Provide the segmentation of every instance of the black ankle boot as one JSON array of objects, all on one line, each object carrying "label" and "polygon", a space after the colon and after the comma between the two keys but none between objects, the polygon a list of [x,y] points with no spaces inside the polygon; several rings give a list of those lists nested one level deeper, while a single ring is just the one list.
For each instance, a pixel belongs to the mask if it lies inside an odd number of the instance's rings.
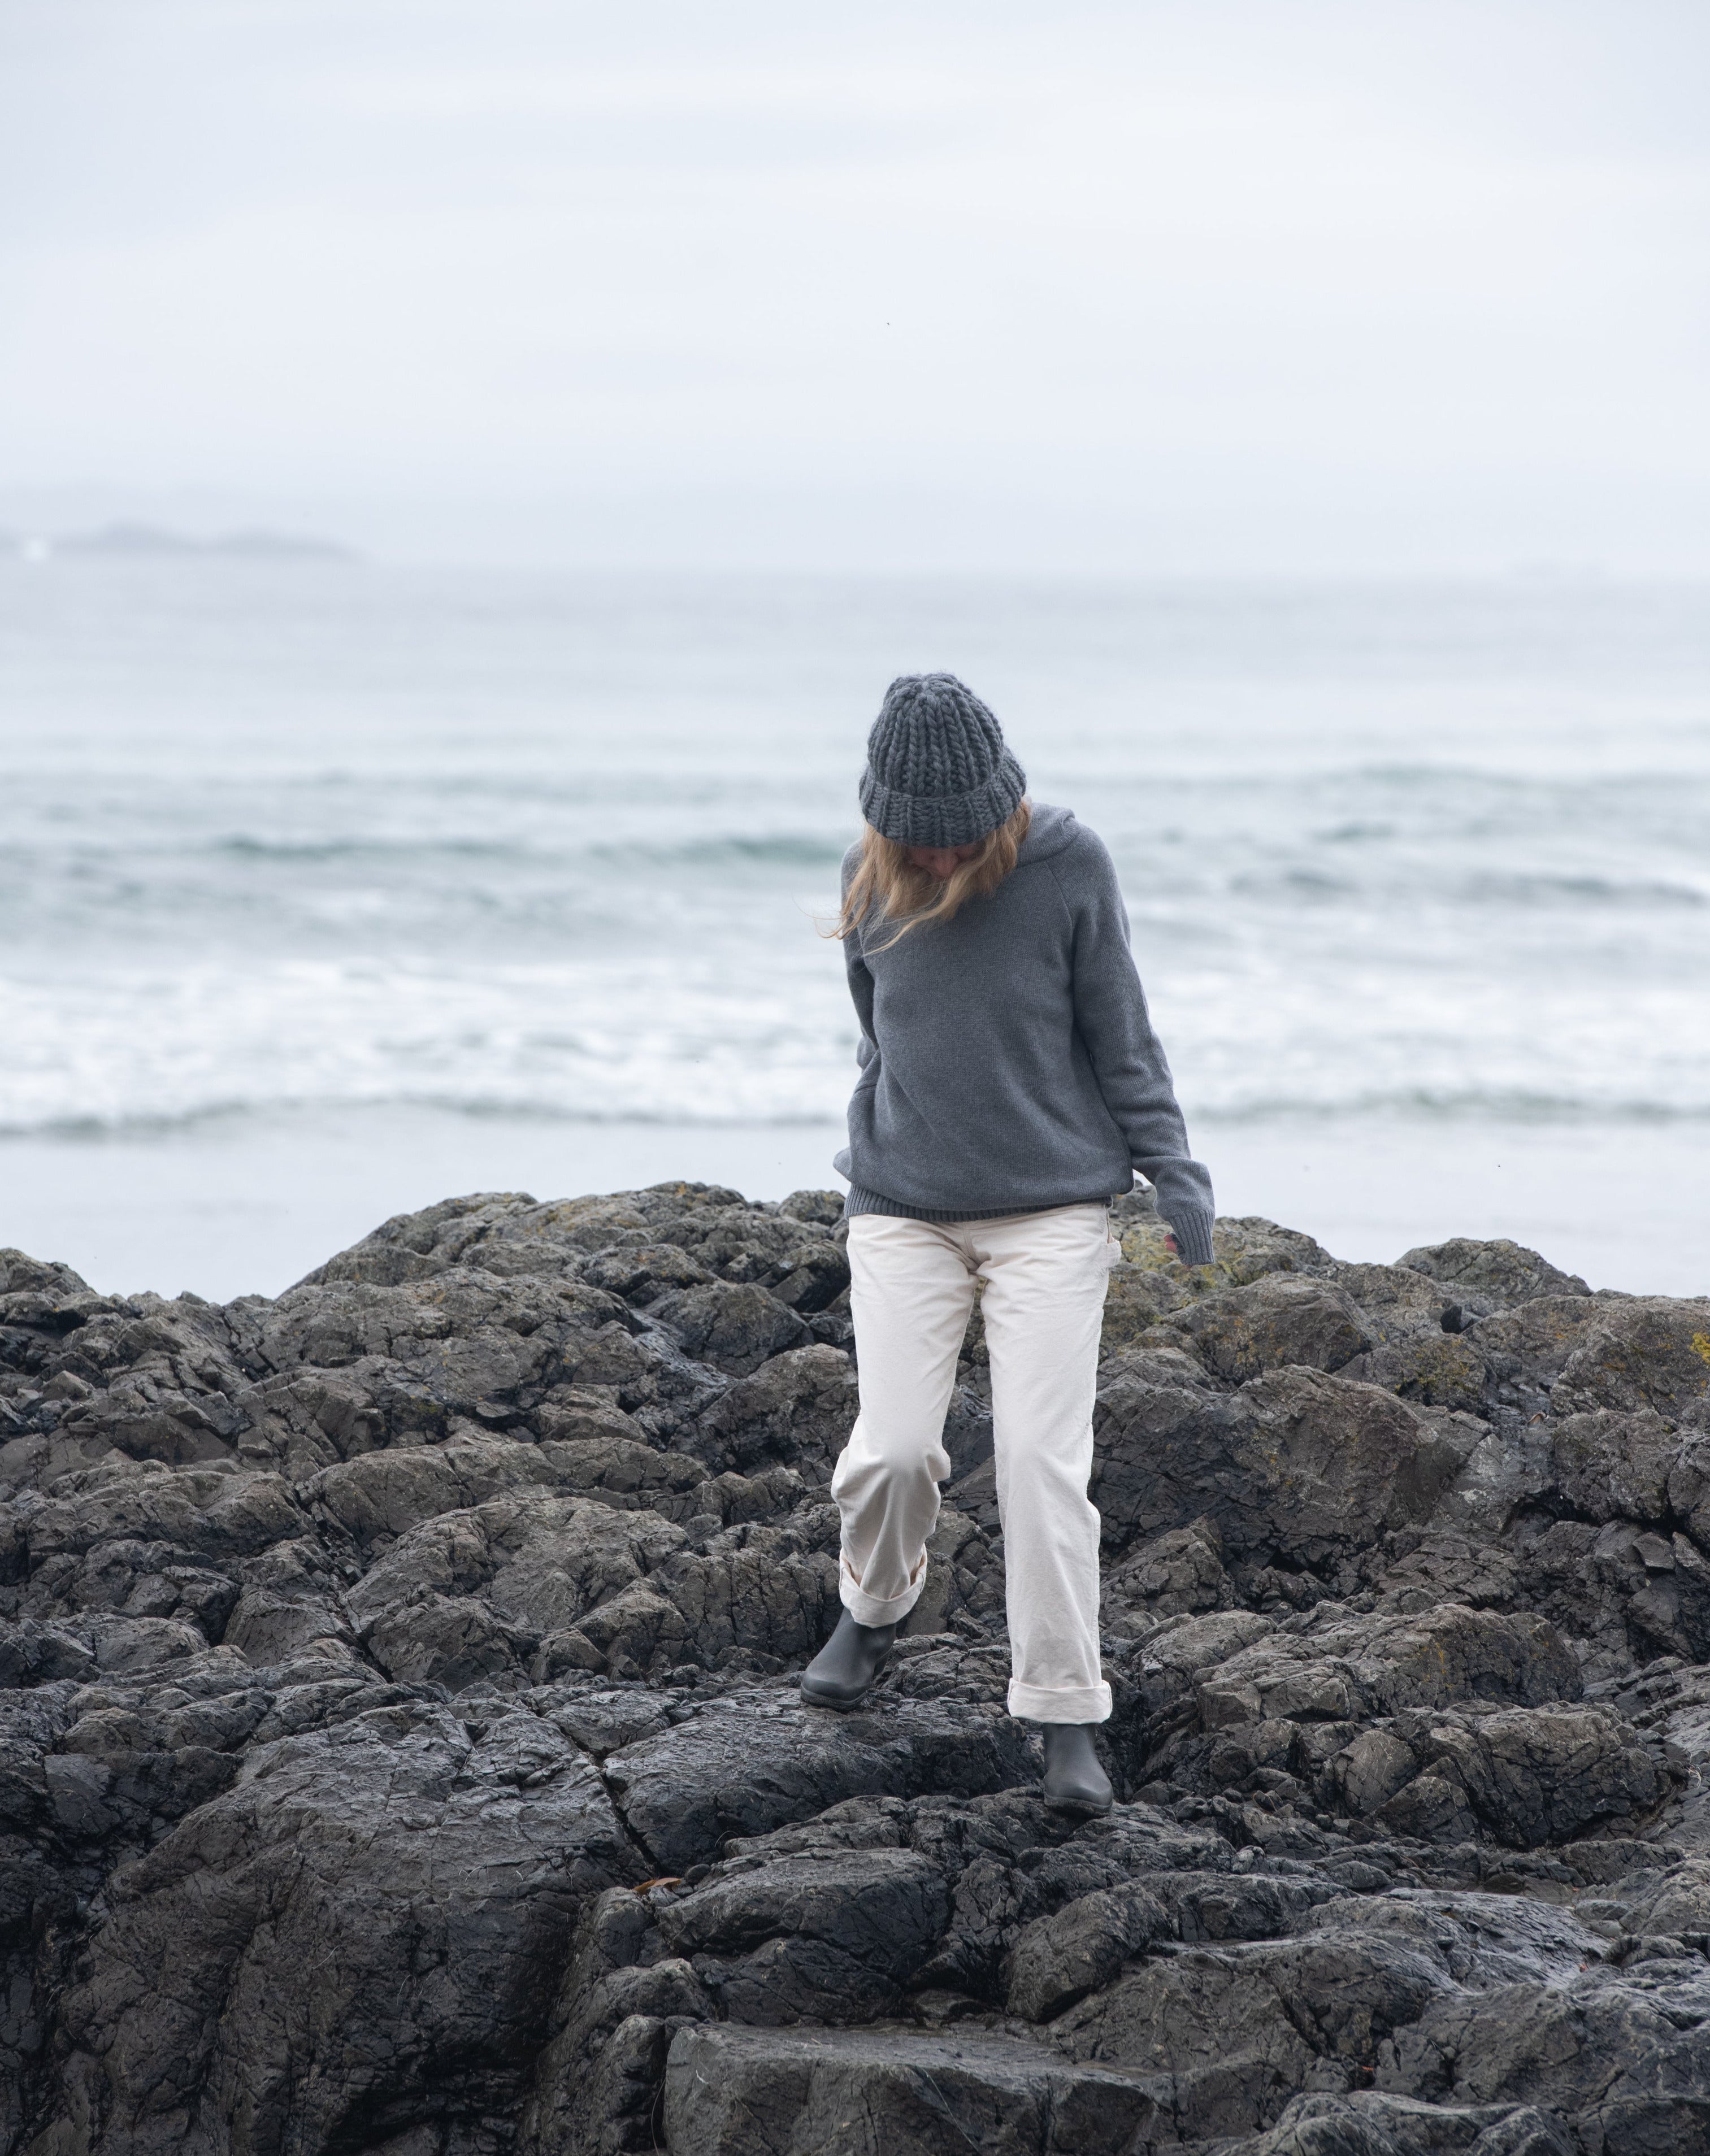
[{"label": "black ankle boot", "polygon": [[844,1711],[859,1705],[870,1691],[887,1657],[897,1630],[897,1625],[867,1626],[858,1623],[845,1607],[831,1637],[804,1672],[800,1691],[805,1702]]},{"label": "black ankle boot", "polygon": [[1044,1798],[1049,1809],[1091,1817],[1108,1812],[1114,1800],[1112,1785],[1097,1758],[1092,1739],[1091,1724],[1045,1724],[1043,1730],[1045,1767],[1044,1779]]}]

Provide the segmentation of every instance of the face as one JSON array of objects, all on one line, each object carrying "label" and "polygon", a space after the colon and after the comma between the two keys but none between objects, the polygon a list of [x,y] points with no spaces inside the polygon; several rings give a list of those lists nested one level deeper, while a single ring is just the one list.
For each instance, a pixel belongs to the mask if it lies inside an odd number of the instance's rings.
[{"label": "face", "polygon": [[911,865],[927,873],[937,880],[947,880],[958,865],[979,852],[980,841],[953,848],[911,847],[906,850]]}]

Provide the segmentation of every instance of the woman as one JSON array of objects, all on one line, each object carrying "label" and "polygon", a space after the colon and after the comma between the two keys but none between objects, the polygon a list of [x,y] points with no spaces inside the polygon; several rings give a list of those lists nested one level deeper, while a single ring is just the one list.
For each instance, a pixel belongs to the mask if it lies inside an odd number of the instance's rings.
[{"label": "woman", "polygon": [[1209,1174],[1190,1158],[1181,1116],[1129,951],[1126,913],[1109,854],[1068,811],[1026,802],[1024,775],[990,711],[954,676],[938,673],[893,681],[870,734],[860,795],[867,829],[845,860],[841,935],[860,1033],[847,1147],[834,1163],[851,1184],[845,1205],[861,1411],[831,1483],[841,1516],[841,1618],[802,1680],[809,1702],[847,1709],[865,1697],[925,1583],[926,1549],[951,1463],[941,1438],[977,1279],[982,1281],[1013,1668],[1009,1712],[1044,1725],[1046,1801],[1081,1814],[1107,1810],[1112,1796],[1090,1733],[1112,1711],[1098,1658],[1099,1517],[1088,1496],[1097,1348],[1108,1273],[1120,1250],[1110,1231],[1108,1201],[1145,1173],[1186,1262],[1210,1260],[1213,1204]]}]

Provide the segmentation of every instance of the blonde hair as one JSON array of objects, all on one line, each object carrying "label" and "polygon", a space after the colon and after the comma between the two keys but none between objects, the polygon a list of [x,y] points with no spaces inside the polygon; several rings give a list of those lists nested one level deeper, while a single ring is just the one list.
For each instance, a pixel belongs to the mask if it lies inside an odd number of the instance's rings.
[{"label": "blonde hair", "polygon": [[1007,820],[982,839],[977,850],[942,882],[910,862],[909,848],[886,837],[869,824],[864,825],[860,859],[834,927],[828,932],[840,939],[848,937],[870,916],[898,923],[894,934],[877,949],[888,950],[915,927],[950,920],[970,898],[990,895],[1013,870],[1030,823],[1030,804],[1024,798]]}]

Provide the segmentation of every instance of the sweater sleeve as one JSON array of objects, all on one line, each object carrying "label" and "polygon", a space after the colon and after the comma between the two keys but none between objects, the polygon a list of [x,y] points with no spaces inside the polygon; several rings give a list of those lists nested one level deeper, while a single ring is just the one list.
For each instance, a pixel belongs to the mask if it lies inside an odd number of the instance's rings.
[{"label": "sweater sleeve", "polygon": [[1182,1259],[1191,1265],[1211,1262],[1214,1207],[1210,1178],[1204,1166],[1193,1159],[1165,1055],[1152,1026],[1130,947],[1127,917],[1112,860],[1101,841],[1084,830],[1077,844],[1072,873],[1059,875],[1074,916],[1074,1004],[1076,1020],[1110,1112],[1127,1142],[1133,1166],[1154,1186],[1159,1211],[1172,1226]]}]

